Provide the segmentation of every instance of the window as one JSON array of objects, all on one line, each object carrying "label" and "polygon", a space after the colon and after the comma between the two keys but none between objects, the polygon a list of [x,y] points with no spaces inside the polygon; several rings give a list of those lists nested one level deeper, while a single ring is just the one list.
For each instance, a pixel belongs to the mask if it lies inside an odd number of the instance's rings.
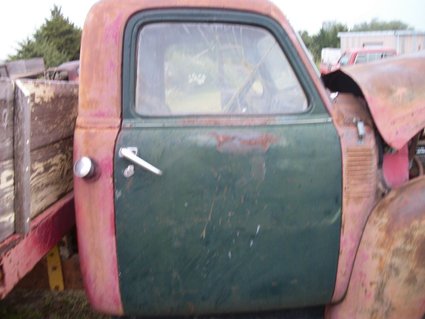
[{"label": "window", "polygon": [[364,63],[369,62],[380,60],[387,57],[393,56],[394,54],[393,52],[377,51],[375,52],[373,52],[359,53],[356,58],[355,63],[356,64]]},{"label": "window", "polygon": [[342,66],[347,65],[349,63],[351,55],[348,53],[346,53],[342,55],[339,61],[339,64]]},{"label": "window", "polygon": [[137,113],[146,116],[192,115],[211,114],[275,114],[304,112],[308,107],[307,98],[285,55],[273,36],[267,31],[259,27],[214,23],[157,23],[144,26],[138,34],[137,59],[136,98],[135,107]]},{"label": "window", "polygon": [[396,55],[395,50],[394,52],[390,51],[391,52],[384,52],[382,56],[382,58],[391,57]]},{"label": "window", "polygon": [[368,54],[358,53],[355,60],[354,64],[358,64],[365,63],[369,60],[367,60],[367,55]]}]

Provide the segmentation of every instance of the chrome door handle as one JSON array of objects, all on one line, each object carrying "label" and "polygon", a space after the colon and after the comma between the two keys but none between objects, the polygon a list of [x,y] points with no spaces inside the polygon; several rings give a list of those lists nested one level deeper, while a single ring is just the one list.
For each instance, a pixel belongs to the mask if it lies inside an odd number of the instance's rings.
[{"label": "chrome door handle", "polygon": [[135,154],[134,149],[135,148],[126,147],[124,147],[119,149],[119,157],[128,159],[128,160],[141,167],[151,172],[156,175],[160,176],[162,175],[162,171],[151,164],[142,159]]}]

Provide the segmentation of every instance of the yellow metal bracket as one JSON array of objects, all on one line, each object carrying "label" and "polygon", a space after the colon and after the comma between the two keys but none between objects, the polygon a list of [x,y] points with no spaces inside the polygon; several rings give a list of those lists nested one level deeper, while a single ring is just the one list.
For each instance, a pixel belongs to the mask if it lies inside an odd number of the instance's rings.
[{"label": "yellow metal bracket", "polygon": [[61,258],[59,253],[59,249],[58,244],[51,249],[47,255],[47,259],[48,277],[49,281],[50,289],[56,291],[64,291],[64,283],[61,262]]}]

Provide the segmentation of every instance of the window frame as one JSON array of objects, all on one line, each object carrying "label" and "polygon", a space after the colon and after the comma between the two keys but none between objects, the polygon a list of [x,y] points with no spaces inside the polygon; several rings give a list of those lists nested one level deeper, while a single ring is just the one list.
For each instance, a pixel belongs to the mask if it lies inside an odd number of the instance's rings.
[{"label": "window frame", "polygon": [[[242,24],[186,22],[178,23],[160,22],[143,26],[138,32],[135,111],[143,117],[222,115],[269,115],[302,113],[308,110],[308,98],[286,57],[272,34],[264,28]],[[181,91],[178,100],[184,100],[188,103],[178,103],[166,93],[170,89],[175,89],[176,83],[167,83],[166,64],[172,69],[177,68],[179,88],[189,88],[190,92]],[[213,82],[208,85],[192,85],[185,82],[186,77],[196,69]],[[243,104],[232,110],[228,109],[232,98],[236,98],[239,90],[250,91],[255,102],[249,98],[245,99],[245,95],[240,96]],[[255,95],[250,89],[255,79],[260,82],[266,95]],[[207,63],[193,66],[193,57],[202,51]],[[183,58],[178,61],[189,67],[182,69],[170,59],[176,53]],[[220,53],[208,51],[215,36],[220,38],[216,47]],[[202,32],[204,42],[194,38],[200,28]],[[240,70],[232,73],[238,83],[229,82],[231,70]],[[206,94],[213,98],[200,102],[199,97]],[[231,33],[244,34],[241,38],[229,37]],[[242,62],[241,51],[247,55],[246,64]],[[246,65],[250,63],[251,71],[247,69]],[[160,104],[148,102],[148,100],[155,101]],[[250,77],[252,81],[246,82]],[[286,86],[286,92],[282,92]]]},{"label": "window frame", "polygon": [[[155,127],[155,121],[167,121],[167,119],[204,118],[224,119],[233,118],[250,118],[303,117],[309,115],[324,115],[329,116],[311,78],[298,55],[290,37],[278,22],[268,17],[254,13],[236,11],[232,10],[200,9],[174,9],[150,10],[142,11],[132,16],[127,23],[124,33],[123,54],[122,95],[122,115],[125,120],[135,120],[144,122],[148,124],[152,122]],[[150,24],[167,22],[176,23],[218,23],[254,26],[264,29],[276,40],[292,69],[307,99],[307,108],[303,111],[294,113],[260,114],[186,114],[178,115],[174,114],[153,116],[142,115],[137,112],[135,107],[138,48],[139,33],[144,26]]]}]

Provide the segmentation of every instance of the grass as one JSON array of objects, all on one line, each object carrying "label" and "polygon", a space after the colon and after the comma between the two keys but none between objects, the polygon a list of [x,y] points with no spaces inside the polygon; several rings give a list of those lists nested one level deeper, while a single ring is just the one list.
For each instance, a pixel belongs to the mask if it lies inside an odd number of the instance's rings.
[{"label": "grass", "polygon": [[16,289],[4,299],[0,301],[0,318],[5,319],[73,319],[77,318],[82,319],[108,319],[111,317],[94,312],[88,303],[84,291],[80,290],[69,290],[62,292],[57,292],[45,290],[38,290]]}]

